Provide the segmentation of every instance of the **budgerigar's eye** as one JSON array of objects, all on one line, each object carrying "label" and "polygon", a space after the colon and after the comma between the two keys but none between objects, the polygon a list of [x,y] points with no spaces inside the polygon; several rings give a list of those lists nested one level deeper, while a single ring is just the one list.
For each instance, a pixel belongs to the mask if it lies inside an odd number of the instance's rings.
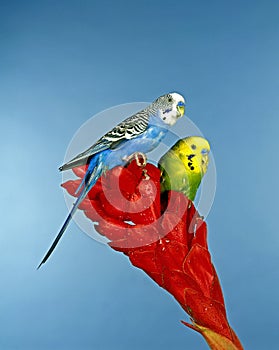
[{"label": "budgerigar's eye", "polygon": [[194,151],[196,149],[196,145],[194,144],[192,144],[191,147]]}]

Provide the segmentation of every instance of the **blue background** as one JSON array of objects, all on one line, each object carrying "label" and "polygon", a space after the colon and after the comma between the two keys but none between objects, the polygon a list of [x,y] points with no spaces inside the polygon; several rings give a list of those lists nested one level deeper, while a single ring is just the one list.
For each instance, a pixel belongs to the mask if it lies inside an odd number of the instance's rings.
[{"label": "blue background", "polygon": [[91,239],[73,224],[49,262],[39,272],[35,269],[68,212],[59,184],[62,177],[57,170],[63,159],[67,145],[80,125],[97,112],[121,103],[152,100],[163,93],[175,90],[185,94],[187,101],[187,114],[199,127],[211,142],[215,158],[218,178],[216,198],[208,218],[210,250],[222,284],[230,323],[248,350],[278,349],[278,178],[279,42],[279,1],[139,1],[0,1],[0,75],[1,223],[0,246],[0,348],[5,350],[16,349],[177,349],[208,349],[202,337],[181,325],[179,321],[188,318],[171,296],[157,286],[141,271],[131,266],[126,257]]}]

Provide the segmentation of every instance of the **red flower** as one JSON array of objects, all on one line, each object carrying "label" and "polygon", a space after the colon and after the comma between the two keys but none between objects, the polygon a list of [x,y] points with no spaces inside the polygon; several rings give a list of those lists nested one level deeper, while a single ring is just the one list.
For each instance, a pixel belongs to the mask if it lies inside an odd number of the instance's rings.
[{"label": "red flower", "polygon": [[[143,168],[138,166],[134,160],[127,168],[117,167],[106,173],[96,184],[89,193],[85,200],[79,206],[92,221],[99,223],[95,225],[96,230],[110,240],[110,247],[127,255],[133,265],[145,271],[157,284],[171,293],[181,306],[189,315],[193,324],[183,323],[201,333],[204,337],[211,349],[242,349],[240,342],[228,323],[221,287],[207,247],[207,226],[196,210],[192,202],[181,193],[171,191],[161,199],[160,192],[160,170],[149,163]],[[73,196],[86,170],[86,166],[72,169],[79,179],[66,182],[62,185]]]}]

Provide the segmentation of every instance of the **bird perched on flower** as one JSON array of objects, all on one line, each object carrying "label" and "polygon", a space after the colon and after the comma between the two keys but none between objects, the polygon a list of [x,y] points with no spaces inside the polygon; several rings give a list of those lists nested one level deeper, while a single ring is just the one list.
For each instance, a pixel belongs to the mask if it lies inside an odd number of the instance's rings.
[{"label": "bird perched on flower", "polygon": [[70,212],[53,243],[38,267],[45,263],[55,248],[70,222],[79,205],[99,178],[106,170],[111,169],[116,166],[124,166],[130,155],[139,152],[144,154],[149,152],[159,145],[160,141],[164,138],[167,133],[169,128],[174,125],[179,118],[183,116],[185,108],[185,100],[179,93],[170,93],[161,96],[143,110],[131,116],[116,126],[85,151],[81,153],[59,168],[62,171],[83,165],[88,164],[88,168],[78,190],[80,193]]},{"label": "bird perched on flower", "polygon": [[161,192],[164,192],[168,190],[172,190],[182,192],[191,200],[193,201],[202,179],[207,170],[209,160],[208,155],[210,150],[210,146],[208,141],[202,137],[192,136],[180,140],[167,152],[163,155],[159,161],[159,167],[161,171]]}]

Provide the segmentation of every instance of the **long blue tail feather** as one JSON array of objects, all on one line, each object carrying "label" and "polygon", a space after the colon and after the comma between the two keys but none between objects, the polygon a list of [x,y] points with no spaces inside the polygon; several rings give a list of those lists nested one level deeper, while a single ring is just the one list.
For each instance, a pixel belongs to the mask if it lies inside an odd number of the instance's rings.
[{"label": "long blue tail feather", "polygon": [[79,205],[86,195],[87,193],[84,196],[84,191],[81,192],[81,193],[74,204],[72,209],[71,210],[64,223],[55,239],[49,249],[41,262],[37,268],[38,269],[48,260],[49,256],[50,256],[57,245],[68,226]]},{"label": "long blue tail feather", "polygon": [[46,254],[37,268],[38,269],[46,262],[54,250],[68,226],[79,205],[93,186],[94,186],[96,182],[106,168],[103,163],[106,154],[100,154],[92,159],[87,171],[81,183],[81,184],[76,192],[79,192],[82,187],[81,192],[78,197],[64,223],[52,244]]}]

